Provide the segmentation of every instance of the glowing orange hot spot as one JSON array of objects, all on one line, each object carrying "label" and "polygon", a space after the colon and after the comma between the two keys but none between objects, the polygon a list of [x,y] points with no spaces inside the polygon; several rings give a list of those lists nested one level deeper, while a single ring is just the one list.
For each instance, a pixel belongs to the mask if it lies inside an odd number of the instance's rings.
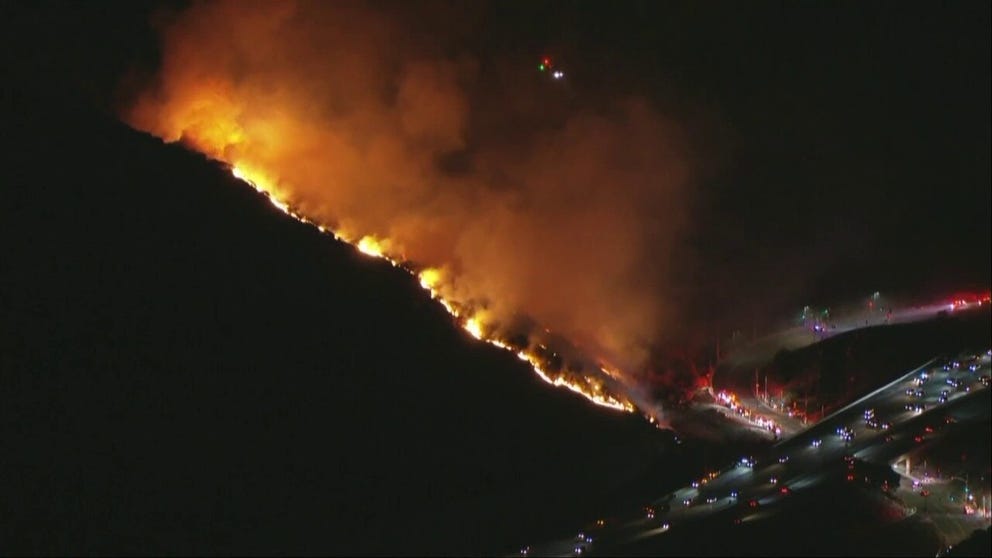
[{"label": "glowing orange hot spot", "polygon": [[382,258],[384,257],[383,249],[379,241],[373,237],[369,236],[365,236],[358,242],[357,246],[358,250],[365,254],[373,257]]},{"label": "glowing orange hot spot", "polygon": [[432,296],[434,296],[434,290],[441,281],[442,275],[440,270],[433,268],[428,268],[419,273],[420,284],[425,289],[431,291]]},{"label": "glowing orange hot spot", "polygon": [[464,326],[465,330],[469,332],[471,335],[477,339],[483,339],[482,329],[481,325],[478,320],[474,318],[469,318],[471,319],[467,320]]}]

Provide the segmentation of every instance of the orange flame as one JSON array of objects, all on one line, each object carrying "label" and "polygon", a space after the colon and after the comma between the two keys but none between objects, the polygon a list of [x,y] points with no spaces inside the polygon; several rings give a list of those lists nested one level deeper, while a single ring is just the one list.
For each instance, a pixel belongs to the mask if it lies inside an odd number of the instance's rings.
[{"label": "orange flame", "polygon": [[[583,378],[584,382],[559,376],[553,377],[542,368],[541,361],[537,356],[523,351],[517,351],[518,358],[529,363],[537,375],[544,381],[556,387],[564,387],[597,405],[623,412],[636,412],[634,404],[624,398],[605,393],[603,384],[591,378]],[[443,279],[442,271],[435,268],[427,268],[418,273],[404,266],[387,253],[388,243],[366,234],[356,242],[349,242],[365,255],[389,261],[392,265],[401,267],[418,277],[420,285],[457,320],[462,316],[453,304],[442,296],[438,289]],[[261,173],[249,167],[235,164],[231,168],[232,175],[266,196],[274,206],[284,213],[302,222],[316,226],[321,232],[330,233],[338,240],[346,238],[323,225],[315,225],[309,219],[296,213],[288,202],[280,198],[276,186]],[[483,315],[479,314],[462,321],[462,328],[473,337],[505,350],[513,350],[504,340],[485,334]],[[611,378],[619,379],[619,372],[602,367],[602,371]]]}]

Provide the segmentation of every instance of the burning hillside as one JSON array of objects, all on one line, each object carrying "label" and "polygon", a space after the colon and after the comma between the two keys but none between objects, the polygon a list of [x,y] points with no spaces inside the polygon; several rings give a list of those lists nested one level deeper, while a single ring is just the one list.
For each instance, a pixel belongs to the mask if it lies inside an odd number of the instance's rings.
[{"label": "burning hillside", "polygon": [[[650,408],[638,387],[648,355],[675,313],[670,290],[673,246],[682,228],[691,167],[679,127],[637,98],[599,99],[565,109],[544,104],[554,93],[541,89],[546,83],[530,83],[505,60],[479,58],[469,49],[448,52],[445,33],[426,38],[405,25],[402,14],[350,4],[276,4],[208,3],[162,20],[162,64],[155,82],[142,91],[124,117],[132,125],[169,141],[178,141],[230,165],[234,174],[266,195],[282,211],[417,275],[425,287],[471,335],[519,354],[547,382],[568,387],[599,404],[618,409]],[[502,70],[491,76],[481,68],[492,63]]]}]

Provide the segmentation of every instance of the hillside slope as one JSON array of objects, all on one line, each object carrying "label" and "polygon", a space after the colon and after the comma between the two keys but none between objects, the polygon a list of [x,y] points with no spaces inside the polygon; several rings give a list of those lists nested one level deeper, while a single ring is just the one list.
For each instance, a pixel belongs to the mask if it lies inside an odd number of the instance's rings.
[{"label": "hillside slope", "polygon": [[604,501],[663,459],[665,437],[638,417],[606,411],[543,383],[514,356],[470,339],[404,273],[285,217],[216,163],[133,131],[66,98],[10,91],[8,132],[18,140],[3,169],[2,235],[4,262],[0,269],[0,421],[4,448],[0,460],[0,546],[8,553],[486,553],[590,516]]}]

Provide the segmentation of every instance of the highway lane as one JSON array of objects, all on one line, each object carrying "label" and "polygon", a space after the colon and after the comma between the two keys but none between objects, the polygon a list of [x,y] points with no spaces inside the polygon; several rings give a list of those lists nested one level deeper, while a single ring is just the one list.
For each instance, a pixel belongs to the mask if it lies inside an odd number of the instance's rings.
[{"label": "highway lane", "polygon": [[760,366],[769,361],[782,349],[797,350],[834,336],[866,327],[910,323],[924,321],[934,318],[945,312],[951,315],[984,307],[989,303],[984,301],[968,303],[961,305],[942,303],[914,306],[896,307],[889,313],[874,311],[852,312],[832,318],[824,329],[817,329],[804,325],[795,325],[777,330],[762,336],[762,337],[729,350],[722,361],[732,366],[746,368]]},{"label": "highway lane", "polygon": [[[946,431],[974,421],[990,419],[989,392],[978,378],[989,371],[989,357],[982,355],[978,370],[932,361],[907,373],[811,426],[773,446],[758,456],[748,456],[717,471],[707,472],[688,485],[650,501],[638,515],[614,519],[588,533],[584,532],[530,548],[529,555],[572,555],[590,553],[622,553],[627,545],[662,536],[684,523],[708,520],[718,516],[734,515],[739,521],[751,521],[776,513],[780,502],[817,485],[844,468],[845,458],[859,458],[886,463],[896,460],[917,445],[926,443]],[[907,405],[926,405],[921,411],[907,409]],[[866,410],[871,410],[874,421],[869,427]]]}]

